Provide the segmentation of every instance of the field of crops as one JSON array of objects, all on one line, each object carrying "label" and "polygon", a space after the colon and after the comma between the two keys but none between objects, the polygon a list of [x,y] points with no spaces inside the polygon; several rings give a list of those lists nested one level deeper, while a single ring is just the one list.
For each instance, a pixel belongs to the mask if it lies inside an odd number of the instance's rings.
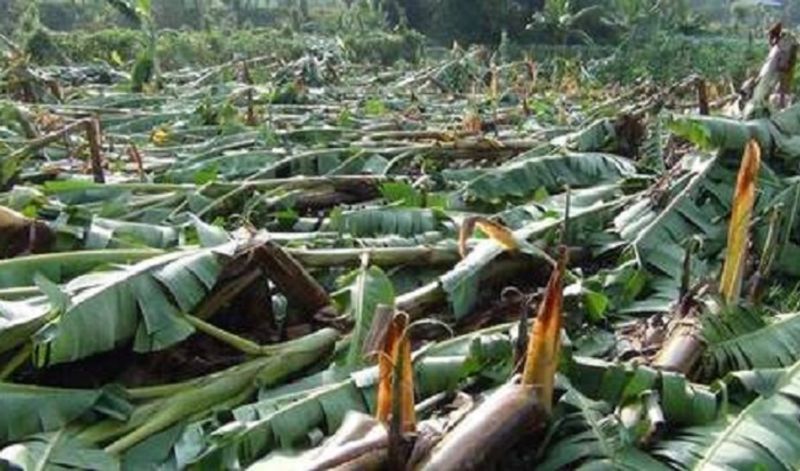
[{"label": "field of crops", "polygon": [[[732,51],[726,68],[708,61],[693,74],[675,77],[690,53],[659,69],[665,76],[621,84],[629,75],[663,66],[624,65],[622,47],[538,47],[538,57],[504,40],[497,46],[432,47],[418,32],[371,30],[341,38],[309,32],[288,37],[280,50],[243,53],[212,65],[205,63],[228,52],[210,52],[193,66],[171,62],[169,52],[150,18],[139,10],[145,54],[102,51],[109,61],[40,65],[26,48],[3,36],[0,81],[0,469],[428,469],[796,469],[800,461],[800,186],[800,106],[790,104],[797,40],[787,28],[744,48],[738,40],[702,43],[698,51]],[[62,36],[49,46],[80,55],[97,38]]]}]

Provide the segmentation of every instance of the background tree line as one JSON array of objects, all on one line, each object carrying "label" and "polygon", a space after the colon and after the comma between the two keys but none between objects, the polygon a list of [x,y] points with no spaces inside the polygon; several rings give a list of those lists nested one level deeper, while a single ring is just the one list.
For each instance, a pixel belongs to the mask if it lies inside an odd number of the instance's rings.
[{"label": "background tree line", "polygon": [[[765,23],[779,17],[786,22],[795,23],[800,20],[800,8],[793,8],[789,0],[777,7],[763,0],[470,0],[152,0],[153,21],[158,29],[195,30],[228,28],[237,29],[256,27],[327,28],[328,33],[342,25],[341,15],[369,11],[381,17],[389,28],[411,28],[444,45],[456,40],[463,44],[473,43],[498,44],[504,32],[517,43],[564,45],[587,44],[617,44],[629,37],[631,31],[668,31],[689,34],[698,34],[720,28],[753,32],[765,28]],[[28,36],[40,26],[52,31],[98,31],[112,27],[137,28],[124,9],[135,9],[136,0],[0,0],[0,10],[6,13],[0,20],[0,32],[9,36]]]}]

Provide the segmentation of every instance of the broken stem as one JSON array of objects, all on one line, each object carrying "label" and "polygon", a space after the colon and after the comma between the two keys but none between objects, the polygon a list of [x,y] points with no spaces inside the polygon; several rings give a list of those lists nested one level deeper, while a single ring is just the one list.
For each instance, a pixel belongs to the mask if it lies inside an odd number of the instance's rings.
[{"label": "broken stem", "polygon": [[7,380],[13,373],[29,359],[33,350],[31,345],[33,344],[27,343],[16,352],[8,361],[2,370],[0,370],[0,382]]},{"label": "broken stem", "polygon": [[216,339],[247,355],[256,356],[278,356],[294,350],[298,345],[302,345],[301,339],[293,340],[273,345],[261,345],[255,342],[220,328],[197,317],[188,314],[184,314],[184,318],[194,327],[199,331]]},{"label": "broken stem", "polygon": [[89,146],[91,164],[94,182],[101,184],[105,183],[105,178],[103,170],[102,161],[101,143],[102,137],[99,120],[96,118],[86,119],[85,122],[86,135]]},{"label": "broken stem", "polygon": [[260,269],[255,268],[232,280],[224,285],[209,297],[205,299],[195,313],[196,318],[203,320],[211,317],[240,293],[251,285],[257,279],[262,275]]},{"label": "broken stem", "polygon": [[132,419],[121,427],[115,426],[103,427],[103,422],[83,433],[97,442],[119,437],[105,448],[106,452],[118,455],[150,436],[196,414],[201,411],[206,410],[232,398],[237,398],[237,404],[249,398],[259,385],[271,385],[283,380],[289,375],[314,364],[330,352],[339,336],[334,329],[323,329],[317,332],[292,342],[294,348],[277,357],[272,356],[259,358],[219,373],[213,374],[191,383],[193,387],[182,390],[180,394],[167,397],[155,405],[144,405],[146,411],[138,413],[137,420]]},{"label": "broken stem", "polygon": [[459,256],[456,250],[447,246],[438,247],[422,246],[414,247],[384,247],[363,249],[359,248],[327,249],[287,249],[289,253],[303,265],[307,267],[323,267],[357,265],[363,254],[368,253],[372,264],[380,266],[413,265],[418,266],[450,265],[458,262]]}]

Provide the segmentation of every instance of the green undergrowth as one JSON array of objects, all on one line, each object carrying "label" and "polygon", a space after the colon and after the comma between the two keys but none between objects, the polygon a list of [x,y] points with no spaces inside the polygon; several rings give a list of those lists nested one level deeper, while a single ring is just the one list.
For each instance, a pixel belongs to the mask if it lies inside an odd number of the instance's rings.
[{"label": "green undergrowth", "polygon": [[[270,55],[277,60],[292,60],[300,57],[320,41],[318,36],[295,32],[287,28],[281,29],[259,28],[255,29],[217,29],[205,31],[163,30],[159,32],[157,48],[161,68],[165,70],[174,70],[187,67],[210,66],[226,62],[238,57],[255,57]],[[145,48],[146,36],[144,32],[132,29],[116,28],[91,32],[83,31],[73,31],[68,33],[52,32],[48,34],[49,41],[39,41],[29,44],[29,51],[37,63],[51,65],[104,61],[113,65],[122,66],[136,59],[137,55]],[[350,60],[389,65],[401,60],[413,63],[421,60],[425,41],[423,36],[413,31],[390,32],[375,30],[362,33],[345,33],[337,43],[342,47]]]}]

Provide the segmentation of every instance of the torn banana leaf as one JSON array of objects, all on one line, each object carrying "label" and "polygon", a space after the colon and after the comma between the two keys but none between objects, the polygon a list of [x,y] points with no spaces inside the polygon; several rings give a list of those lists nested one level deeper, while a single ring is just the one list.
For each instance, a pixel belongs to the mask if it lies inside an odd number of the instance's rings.
[{"label": "torn banana leaf", "polygon": [[215,285],[225,259],[233,255],[235,244],[215,248],[172,253],[147,260],[127,268],[92,275],[90,283],[70,294],[68,306],[63,310],[55,312],[55,317],[47,322],[33,337],[35,363],[41,367],[81,359],[93,354],[108,351],[133,340],[133,350],[143,352],[163,349],[184,339],[194,332],[193,327],[178,314],[192,311]]},{"label": "torn banana leaf", "polygon": [[705,149],[719,149],[724,152],[740,155],[749,141],[753,139],[757,141],[761,149],[765,149],[764,160],[769,161],[773,156],[789,165],[800,157],[800,105],[794,105],[776,114],[770,118],[742,121],[716,116],[689,116],[677,115],[673,116],[669,125],[672,132]]}]

